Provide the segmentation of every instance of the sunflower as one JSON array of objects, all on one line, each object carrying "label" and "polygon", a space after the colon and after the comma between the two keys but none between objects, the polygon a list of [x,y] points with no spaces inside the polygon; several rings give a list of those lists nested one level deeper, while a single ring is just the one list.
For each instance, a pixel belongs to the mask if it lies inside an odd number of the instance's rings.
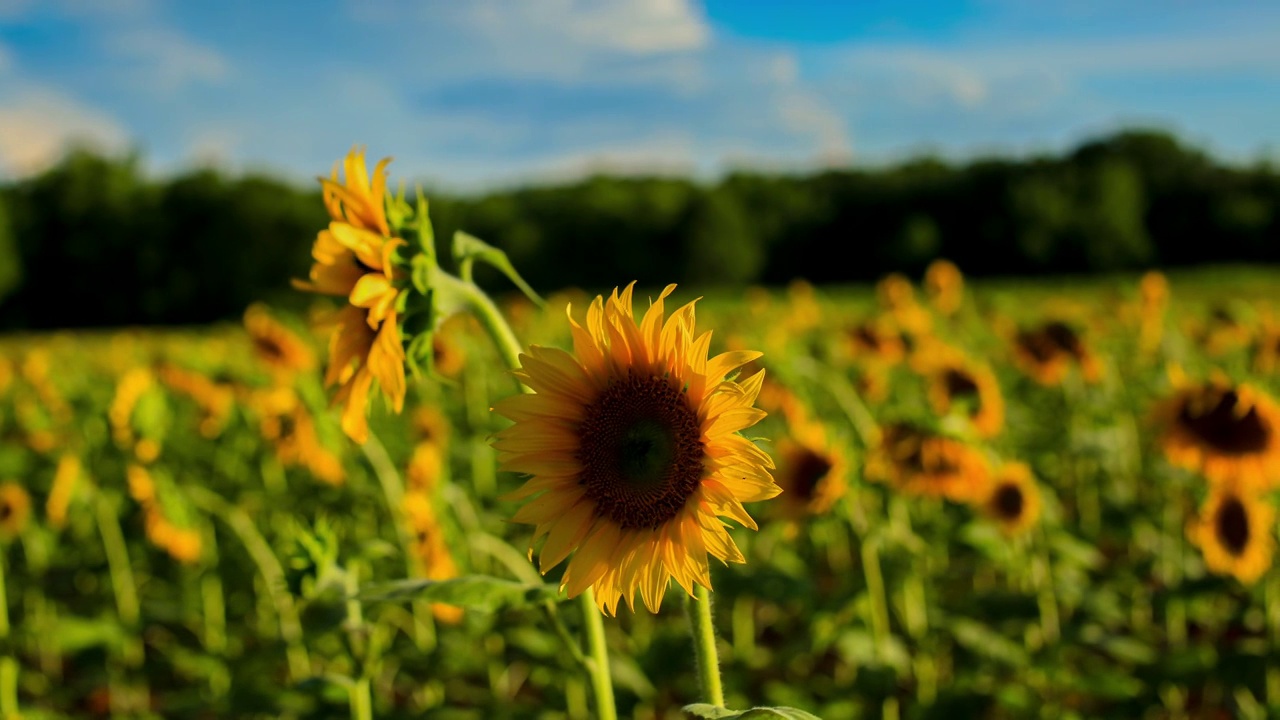
[{"label": "sunflower", "polygon": [[129,446],[132,442],[133,436],[132,415],[141,397],[151,388],[153,381],[150,371],[143,367],[135,367],[126,372],[118,381],[116,391],[108,410],[108,416],[115,440],[120,446]]},{"label": "sunflower", "polygon": [[261,362],[279,376],[288,377],[300,372],[306,372],[315,367],[315,356],[310,346],[298,335],[274,318],[264,305],[254,304],[247,309],[244,315],[244,326],[250,338],[255,354]]},{"label": "sunflower", "polygon": [[14,538],[24,530],[30,515],[30,498],[26,490],[21,486],[13,482],[8,482],[0,485],[0,540],[8,541]]},{"label": "sunflower", "polygon": [[783,489],[777,504],[780,514],[790,519],[797,520],[809,515],[825,514],[847,490],[848,463],[843,453],[828,440],[826,432],[820,424],[806,418],[793,419],[790,436],[780,441],[778,447],[777,483]]},{"label": "sunflower", "polygon": [[1014,339],[1014,361],[1029,376],[1038,383],[1048,386],[1060,384],[1066,376],[1073,363],[1079,365],[1083,378],[1092,383],[1100,377],[1100,364],[1085,344],[1079,333],[1066,323],[1059,321],[1050,321],[1037,327],[1018,331]]},{"label": "sunflower", "polygon": [[924,277],[924,287],[931,302],[937,311],[944,315],[952,315],[959,310],[964,297],[964,278],[957,266],[945,259],[934,260],[927,268]]},{"label": "sunflower", "polygon": [[234,407],[235,395],[232,389],[224,383],[217,382],[197,372],[186,370],[174,365],[165,364],[158,368],[157,375],[168,387],[191,398],[200,409],[199,431],[203,437],[210,439],[218,436],[229,418]]},{"label": "sunflower", "polygon": [[1252,584],[1270,567],[1273,548],[1271,532],[1274,525],[1274,509],[1258,496],[1244,491],[1233,483],[1216,485],[1201,510],[1200,516],[1189,524],[1188,537],[1201,548],[1206,566],[1215,573],[1234,575],[1241,583]]},{"label": "sunflower", "polygon": [[1162,311],[1166,305],[1170,294],[1168,281],[1164,274],[1158,271],[1152,270],[1144,274],[1139,282],[1139,291],[1144,314]]},{"label": "sunflower", "polygon": [[1212,308],[1208,317],[1194,334],[1199,343],[1209,355],[1220,356],[1236,351],[1248,345],[1252,335],[1250,329],[1236,312],[1224,305],[1219,305]]},{"label": "sunflower", "polygon": [[1028,467],[1022,463],[1007,463],[1001,467],[978,504],[984,514],[996,522],[1006,534],[1012,536],[1021,534],[1033,526],[1039,518],[1041,503],[1039,489]]},{"label": "sunflower", "polygon": [[989,483],[989,471],[986,460],[979,451],[955,439],[933,434],[909,423],[895,423],[884,428],[877,448],[868,458],[865,470],[868,479],[888,482],[896,489],[909,494],[942,497],[958,502],[971,502],[985,493]]},{"label": "sunflower", "polygon": [[910,280],[900,273],[890,273],[877,282],[875,290],[878,300],[885,309],[892,311],[914,305],[915,301],[914,289]]},{"label": "sunflower", "polygon": [[424,441],[417,444],[414,449],[406,473],[406,483],[409,488],[422,491],[433,491],[438,485],[444,469],[444,459],[441,447],[433,442]]},{"label": "sunflower", "polygon": [[341,485],[345,479],[345,472],[340,459],[321,443],[312,417],[294,391],[287,387],[279,387],[273,390],[261,393],[253,401],[260,416],[260,428],[264,438],[271,442],[282,465],[286,467],[303,466],[316,478],[330,485]]},{"label": "sunflower", "polygon": [[1154,415],[1163,432],[1161,443],[1167,458],[1172,464],[1200,473],[1214,482],[1239,481],[1253,487],[1272,487],[1280,477],[1280,410],[1271,398],[1248,384],[1234,385],[1219,376],[1202,385],[1181,387],[1168,399],[1157,405]]},{"label": "sunflower", "polygon": [[56,468],[50,492],[46,502],[45,512],[51,526],[60,529],[65,525],[69,506],[75,492],[82,470],[80,462],[76,456],[68,454],[61,457]]},{"label": "sunflower", "polygon": [[846,328],[845,339],[848,352],[853,359],[866,358],[889,364],[897,363],[905,357],[907,350],[904,337],[883,320],[868,320]]},{"label": "sunflower", "polygon": [[[427,579],[439,581],[459,577],[458,568],[444,538],[442,530],[436,518],[428,494],[417,490],[412,490],[404,495],[403,506],[406,522],[412,535],[414,557],[419,564],[421,575]],[[455,624],[461,621],[463,612],[461,608],[434,602],[431,607],[434,616],[443,623]]]},{"label": "sunflower", "polygon": [[711,332],[695,336],[695,303],[686,304],[666,319],[664,302],[676,286],[667,286],[637,324],[632,307],[633,284],[608,298],[597,296],[587,311],[585,328],[569,315],[575,353],[532,345],[516,374],[534,393],[503,399],[493,409],[516,423],[496,434],[501,470],[533,475],[510,499],[534,498],[516,513],[514,521],[536,525],[534,541],[547,535],[539,563],[544,573],[573,553],[561,582],[571,598],[591,587],[602,610],[613,615],[623,596],[632,610],[637,589],[650,612],[657,612],[672,577],[691,595],[696,584],[711,588],[708,554],[724,562],[746,562],[719,517],[725,516],[756,530],[742,503],[766,500],[782,492],[770,475],[773,459],[738,432],[756,424],[766,413],[753,407],[764,377],[763,370],[745,379],[725,379],[737,368],[761,356],[758,352],[730,351],[708,359]]},{"label": "sunflower", "polygon": [[386,159],[378,164],[371,183],[365,169],[363,152],[353,150],[345,160],[346,183],[338,183],[336,168],[332,179],[323,180],[324,200],[333,222],[318,234],[312,253],[315,262],[310,271],[310,281],[294,281],[294,286],[304,291],[346,297],[349,303],[338,315],[329,348],[329,365],[325,379],[327,385],[339,385],[333,401],[344,406],[341,425],[348,436],[361,443],[368,439],[367,402],[375,378],[397,414],[402,410],[406,390],[404,350],[399,330],[396,306],[407,274],[397,266],[396,251],[406,243],[400,238],[391,237],[385,211]]},{"label": "sunflower", "polygon": [[429,405],[422,405],[415,410],[412,419],[413,432],[421,442],[428,442],[443,447],[448,445],[451,432],[451,428],[447,417],[436,407]]},{"label": "sunflower", "polygon": [[917,365],[928,380],[928,397],[935,411],[943,417],[958,408],[963,408],[964,414],[971,422],[978,434],[988,438],[997,435],[1004,426],[1004,403],[995,375],[986,365],[975,362],[956,350],[945,348],[938,351],[918,355]]}]

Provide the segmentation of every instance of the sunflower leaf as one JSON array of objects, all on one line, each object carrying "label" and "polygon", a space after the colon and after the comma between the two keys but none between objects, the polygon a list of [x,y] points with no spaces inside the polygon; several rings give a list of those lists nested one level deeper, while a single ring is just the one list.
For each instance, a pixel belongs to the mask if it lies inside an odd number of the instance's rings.
[{"label": "sunflower leaf", "polygon": [[772,719],[791,720],[821,720],[816,716],[807,712],[793,708],[780,706],[772,707],[758,707],[740,711],[733,710],[704,703],[697,703],[683,707],[683,711],[695,717],[711,720],[768,720]]},{"label": "sunflower leaf", "polygon": [[395,602],[413,600],[422,600],[492,613],[503,608],[526,607],[560,599],[560,594],[557,588],[551,585],[525,583],[482,575],[468,575],[446,580],[409,580],[377,584],[366,588],[359,596],[361,600],[374,602],[387,601]]},{"label": "sunflower leaf", "polygon": [[505,252],[463,231],[456,231],[453,240],[453,256],[461,267],[468,267],[477,260],[488,264],[501,272],[531,300],[540,307],[545,307],[545,301],[529,286],[511,263]]}]

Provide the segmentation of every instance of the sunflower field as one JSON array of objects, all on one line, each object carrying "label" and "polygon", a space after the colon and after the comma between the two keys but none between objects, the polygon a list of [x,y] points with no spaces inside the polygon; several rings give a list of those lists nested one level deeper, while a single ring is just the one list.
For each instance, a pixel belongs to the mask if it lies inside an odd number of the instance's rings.
[{"label": "sunflower field", "polygon": [[[330,224],[317,228],[311,273],[294,284],[317,301],[303,316],[255,304],[237,326],[16,335],[0,338],[0,718],[233,718],[1265,718],[1280,712],[1280,573],[1272,568],[1280,462],[1280,315],[1270,306],[1277,277],[1262,271],[1114,277],[1058,284],[970,283],[953,263],[936,261],[920,279],[890,274],[873,288],[816,288],[808,284],[701,296],[685,287],[637,287],[618,277],[598,290],[538,295],[501,251],[466,233],[436,239],[426,199],[388,191],[385,168],[354,152],[323,188]],[[472,279],[482,265],[515,290],[491,296]]]}]

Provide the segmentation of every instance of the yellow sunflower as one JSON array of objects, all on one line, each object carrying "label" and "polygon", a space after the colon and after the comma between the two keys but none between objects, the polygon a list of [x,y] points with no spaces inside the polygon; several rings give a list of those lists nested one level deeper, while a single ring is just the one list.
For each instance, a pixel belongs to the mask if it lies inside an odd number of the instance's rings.
[{"label": "yellow sunflower", "polygon": [[931,302],[937,311],[944,315],[951,315],[958,311],[963,301],[964,291],[964,278],[957,266],[945,259],[934,260],[927,268],[924,277],[924,287]]},{"label": "yellow sunflower", "polygon": [[286,467],[303,466],[316,478],[330,485],[341,485],[345,479],[345,471],[339,458],[322,444],[310,413],[291,388],[280,387],[273,390],[259,393],[253,401],[260,416],[260,428],[264,438],[271,442],[282,465]]},{"label": "yellow sunflower", "polygon": [[884,363],[897,363],[906,356],[907,350],[904,337],[883,320],[868,320],[846,328],[845,337],[849,354],[854,359],[868,358]]},{"label": "yellow sunflower", "polygon": [[1014,361],[1027,375],[1040,384],[1048,386],[1057,385],[1063,381],[1073,364],[1078,365],[1085,380],[1093,383],[1101,376],[1101,366],[1076,330],[1066,323],[1059,321],[1051,321],[1036,327],[1018,331],[1014,339]]},{"label": "yellow sunflower", "polygon": [[928,380],[928,396],[933,409],[942,417],[961,407],[977,432],[983,437],[994,437],[1002,430],[1004,422],[1004,405],[999,386],[991,369],[984,364],[977,363],[958,351],[948,348],[940,348],[935,352],[918,355],[918,367]]},{"label": "yellow sunflower", "polygon": [[65,525],[68,509],[74,494],[82,471],[79,459],[75,455],[66,454],[61,457],[57,466],[49,495],[46,502],[45,512],[51,526],[60,529]]},{"label": "yellow sunflower", "polygon": [[779,514],[794,521],[809,515],[825,514],[847,491],[848,463],[843,452],[829,441],[823,426],[806,418],[792,419],[790,435],[778,442],[778,466],[775,475],[782,492],[776,504]]},{"label": "yellow sunflower", "polygon": [[135,367],[126,372],[118,381],[116,391],[108,410],[108,416],[115,440],[121,446],[132,445],[133,437],[132,415],[143,394],[151,388],[153,382],[151,372],[146,367]]},{"label": "yellow sunflower", "polygon": [[1198,472],[1214,482],[1238,481],[1253,487],[1273,487],[1280,478],[1280,410],[1269,396],[1247,384],[1234,385],[1219,376],[1205,384],[1179,387],[1172,397],[1158,404],[1153,415],[1163,432],[1161,443],[1167,458],[1172,464]]},{"label": "yellow sunflower", "polygon": [[406,483],[409,488],[426,492],[433,492],[438,485],[444,469],[444,457],[440,446],[432,442],[425,441],[417,444],[414,448],[406,474]]},{"label": "yellow sunflower", "polygon": [[[403,504],[405,519],[413,539],[413,552],[423,577],[430,580],[447,580],[459,576],[458,567],[447,545],[441,528],[435,516],[429,496],[423,492],[414,490],[405,494]],[[431,613],[441,622],[455,624],[461,621],[463,612],[461,608],[434,602]]]},{"label": "yellow sunflower", "polygon": [[979,501],[979,506],[985,515],[995,521],[1006,534],[1012,536],[1022,534],[1034,525],[1039,518],[1041,505],[1039,489],[1028,467],[1022,463],[1006,463],[996,474],[984,496]]},{"label": "yellow sunflower", "polygon": [[338,183],[336,169],[333,178],[323,181],[325,203],[333,222],[318,234],[312,253],[314,261],[308,281],[294,281],[295,287],[309,292],[346,297],[349,303],[338,315],[330,344],[326,384],[339,386],[334,402],[343,405],[342,428],[356,442],[364,442],[368,436],[366,410],[374,379],[397,413],[402,410],[406,388],[403,349],[395,306],[407,274],[395,264],[396,251],[406,243],[391,236],[385,210],[386,160],[378,163],[371,183],[365,169],[363,152],[353,150],[345,159],[346,183]]},{"label": "yellow sunflower", "polygon": [[428,442],[443,447],[448,445],[451,432],[451,428],[447,417],[436,407],[429,405],[422,405],[415,410],[412,418],[414,433],[421,442]]},{"label": "yellow sunflower", "polygon": [[287,377],[299,372],[308,371],[315,367],[315,356],[310,346],[299,336],[274,318],[264,305],[254,304],[247,309],[244,315],[244,326],[250,338],[255,354],[263,364],[279,375]]},{"label": "yellow sunflower", "polygon": [[907,494],[942,497],[958,502],[972,502],[986,493],[990,479],[988,464],[981,452],[954,439],[932,434],[909,423],[895,423],[884,428],[877,448],[868,457],[865,470],[868,479],[890,483],[894,488]]},{"label": "yellow sunflower", "polygon": [[657,611],[672,577],[691,595],[696,584],[711,588],[708,555],[725,562],[746,562],[720,518],[729,517],[754,530],[757,526],[742,504],[772,498],[781,491],[770,476],[774,461],[739,432],[757,423],[766,414],[753,406],[764,376],[763,370],[745,379],[725,379],[732,371],[760,356],[759,352],[731,351],[708,359],[711,332],[695,335],[695,313],[692,301],[666,318],[664,302],[676,286],[666,287],[637,324],[633,311],[633,284],[605,299],[597,296],[588,309],[585,327],[569,316],[575,353],[532,345],[516,375],[534,392],[501,400],[493,409],[516,423],[498,434],[495,442],[502,470],[533,475],[510,499],[533,498],[515,514],[514,521],[535,525],[534,542],[546,535],[539,564],[544,573],[572,554],[561,583],[571,598],[591,587],[602,610],[613,615],[621,597],[633,608],[637,589],[649,611]]},{"label": "yellow sunflower", "polygon": [[1214,573],[1233,575],[1243,583],[1252,584],[1270,568],[1273,546],[1274,509],[1263,499],[1231,483],[1224,483],[1214,487],[1198,518],[1189,524],[1188,533],[1191,540],[1201,548],[1206,566]]},{"label": "yellow sunflower", "polygon": [[203,437],[211,439],[220,434],[234,408],[235,393],[227,384],[217,382],[196,372],[183,369],[175,365],[165,364],[158,368],[157,375],[168,387],[191,398],[200,409],[199,431]]},{"label": "yellow sunflower", "polygon": [[1255,371],[1264,375],[1274,373],[1280,366],[1280,326],[1268,315],[1264,320],[1254,341],[1253,353],[1253,363]]},{"label": "yellow sunflower", "polygon": [[0,540],[8,541],[14,538],[25,529],[30,515],[30,498],[26,490],[21,486],[13,482],[8,482],[0,485]]}]

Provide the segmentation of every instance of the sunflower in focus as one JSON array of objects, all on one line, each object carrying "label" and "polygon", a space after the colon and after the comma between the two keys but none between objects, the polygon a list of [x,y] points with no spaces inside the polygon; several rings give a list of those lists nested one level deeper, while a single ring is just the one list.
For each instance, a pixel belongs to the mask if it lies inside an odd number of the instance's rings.
[{"label": "sunflower in focus", "polygon": [[931,303],[938,312],[947,316],[955,314],[962,304],[964,295],[964,277],[956,265],[945,259],[938,259],[929,264],[925,272],[923,285]]},{"label": "sunflower in focus", "polygon": [[1215,485],[1198,518],[1188,526],[1188,536],[1202,551],[1206,565],[1213,573],[1234,575],[1241,583],[1252,584],[1270,568],[1273,548],[1274,509],[1258,496],[1244,491],[1231,483]]},{"label": "sunflower in focus", "polygon": [[740,434],[766,415],[753,406],[764,378],[763,370],[745,379],[726,379],[734,370],[761,356],[757,351],[730,351],[708,359],[711,332],[695,335],[694,302],[665,317],[665,301],[676,286],[664,289],[638,323],[633,312],[633,284],[605,299],[598,295],[587,310],[585,327],[569,316],[575,353],[533,345],[516,376],[534,392],[498,401],[493,410],[516,423],[496,434],[501,470],[532,475],[509,499],[531,499],[514,515],[514,521],[535,525],[534,541],[546,537],[540,553],[540,568],[544,573],[573,554],[560,582],[571,598],[592,587],[601,610],[613,615],[622,597],[633,610],[637,590],[649,611],[657,612],[672,577],[691,595],[696,584],[711,588],[708,555],[725,562],[746,562],[727,532],[723,516],[756,530],[742,503],[766,500],[782,492],[770,475],[773,459]]},{"label": "sunflower in focus", "polygon": [[995,521],[1004,533],[1010,536],[1020,535],[1033,526],[1039,518],[1041,505],[1039,489],[1028,467],[1022,463],[1007,463],[996,473],[985,494],[977,503],[985,515]]},{"label": "sunflower in focus", "polygon": [[1224,378],[1218,377],[1200,385],[1189,385],[1177,377],[1174,383],[1180,386],[1172,397],[1158,404],[1155,410],[1155,420],[1162,429],[1161,443],[1169,463],[1200,473],[1213,482],[1239,481],[1251,487],[1273,487],[1280,478],[1280,410],[1271,398],[1248,384],[1233,385]]},{"label": "sunflower in focus", "polygon": [[829,441],[823,426],[806,418],[792,419],[790,435],[778,442],[778,463],[775,480],[783,490],[776,504],[780,514],[790,519],[797,520],[809,515],[825,514],[847,490],[848,463],[843,453]]},{"label": "sunflower in focus", "polygon": [[309,345],[298,335],[274,318],[263,304],[253,304],[244,313],[244,326],[250,338],[254,352],[261,362],[279,376],[289,377],[297,373],[308,371],[315,367],[315,357]]},{"label": "sunflower in focus", "polygon": [[1078,365],[1085,380],[1094,383],[1101,375],[1101,366],[1078,332],[1062,321],[1051,321],[1036,327],[1018,331],[1014,338],[1014,361],[1026,374],[1041,385],[1049,386],[1058,385],[1064,380],[1073,364]]},{"label": "sunflower in focus", "polygon": [[909,423],[895,423],[884,428],[877,448],[868,456],[865,473],[868,479],[887,482],[896,489],[907,494],[942,497],[958,502],[972,502],[983,495],[988,487],[990,474],[987,462],[981,452],[957,440],[931,433]]},{"label": "sunflower in focus", "polygon": [[30,515],[30,498],[26,490],[21,486],[13,482],[6,482],[0,486],[0,540],[7,541],[13,539],[25,529]]},{"label": "sunflower in focus", "polygon": [[406,390],[405,361],[396,308],[407,274],[396,260],[397,250],[406,245],[402,239],[391,236],[386,213],[386,158],[377,165],[370,182],[362,152],[354,150],[345,159],[345,182],[339,182],[336,167],[331,179],[322,179],[324,201],[332,222],[318,234],[312,253],[314,261],[308,281],[293,281],[297,289],[347,298],[349,304],[338,313],[330,343],[326,384],[339,386],[334,402],[343,405],[342,426],[347,435],[361,444],[368,439],[367,406],[375,379],[396,413],[402,410]]},{"label": "sunflower in focus", "polygon": [[989,438],[999,434],[1004,424],[1004,402],[994,374],[989,367],[971,360],[959,351],[948,348],[942,348],[935,352],[917,354],[916,364],[928,381],[928,397],[933,408],[941,417],[959,409],[968,418],[979,435]]}]

